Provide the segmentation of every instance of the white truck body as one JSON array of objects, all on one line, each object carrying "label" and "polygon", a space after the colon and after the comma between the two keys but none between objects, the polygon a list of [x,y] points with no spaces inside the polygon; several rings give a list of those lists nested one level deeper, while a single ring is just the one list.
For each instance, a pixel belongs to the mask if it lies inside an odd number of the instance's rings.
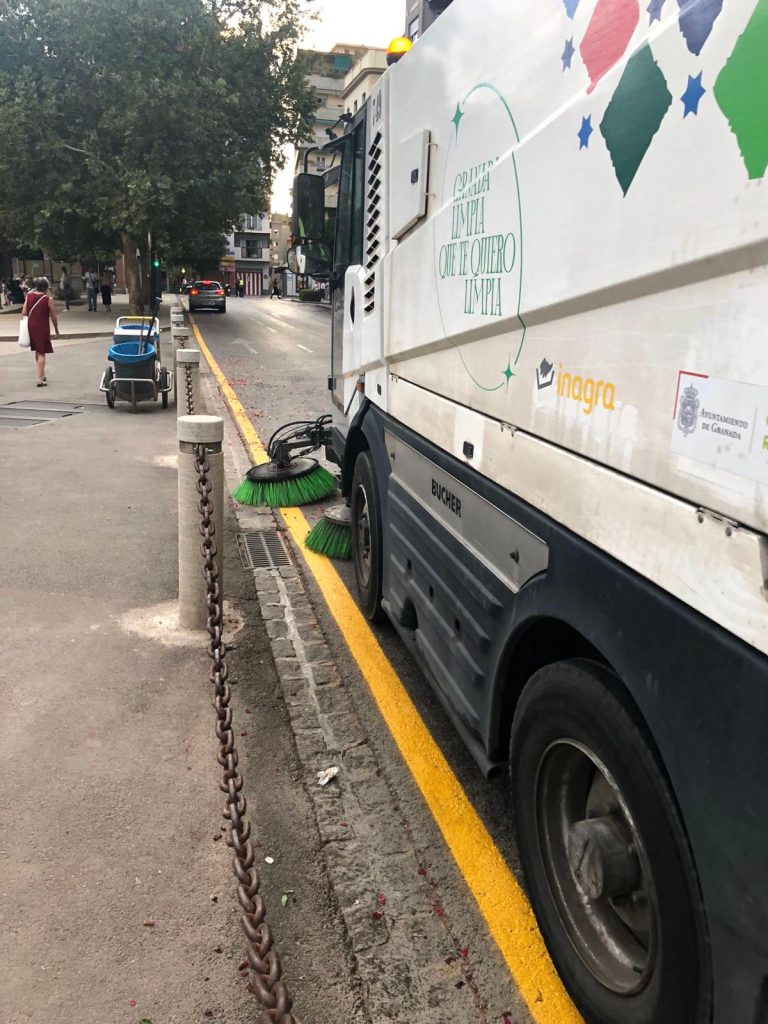
[{"label": "white truck body", "polygon": [[766,92],[766,0],[699,5],[693,21],[670,0],[639,6],[635,0],[552,0],[534,4],[457,0],[399,64],[382,77],[368,104],[364,265],[347,269],[345,287],[362,316],[343,309],[343,409],[349,422],[357,411],[356,386],[363,378],[368,401],[764,653],[768,653],[768,240],[768,127],[750,105]]}]

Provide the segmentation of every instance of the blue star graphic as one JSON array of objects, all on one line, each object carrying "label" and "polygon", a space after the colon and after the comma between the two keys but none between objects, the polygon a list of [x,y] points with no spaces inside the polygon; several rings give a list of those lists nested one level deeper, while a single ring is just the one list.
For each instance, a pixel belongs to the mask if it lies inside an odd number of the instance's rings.
[{"label": "blue star graphic", "polygon": [[579,149],[588,148],[589,143],[589,139],[594,129],[591,124],[591,115],[583,117],[581,127],[578,133],[577,132],[580,143]]},{"label": "blue star graphic", "polygon": [[655,21],[660,21],[662,9],[666,0],[651,0],[646,9],[649,14],[649,24],[651,24]]},{"label": "blue star graphic", "polygon": [[575,48],[573,44],[573,37],[572,37],[566,41],[561,59],[563,64],[563,71],[571,68],[571,63],[575,52]]},{"label": "blue star graphic", "polygon": [[456,111],[453,118],[451,119],[455,126],[456,132],[457,136],[460,122],[464,115],[460,108],[460,105],[457,103]]},{"label": "blue star graphic", "polygon": [[702,86],[701,82],[703,73],[701,72],[695,77],[689,75],[686,90],[680,98],[684,106],[684,118],[690,113],[697,115],[700,100],[707,90]]}]

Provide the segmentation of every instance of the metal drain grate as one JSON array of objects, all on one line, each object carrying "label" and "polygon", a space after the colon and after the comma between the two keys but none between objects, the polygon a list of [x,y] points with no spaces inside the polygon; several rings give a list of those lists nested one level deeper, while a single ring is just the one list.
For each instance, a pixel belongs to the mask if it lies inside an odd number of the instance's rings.
[{"label": "metal drain grate", "polygon": [[0,415],[0,428],[13,428],[18,429],[35,426],[50,421],[46,419],[41,419],[23,418]]},{"label": "metal drain grate", "polygon": [[19,402],[13,402],[0,406],[0,427],[11,427],[20,428],[29,427],[53,420],[80,414],[84,411],[83,406],[74,404],[28,400]]},{"label": "metal drain grate", "polygon": [[291,565],[290,556],[280,533],[275,530],[261,530],[237,535],[237,542],[242,562],[245,568],[256,570],[277,568]]}]

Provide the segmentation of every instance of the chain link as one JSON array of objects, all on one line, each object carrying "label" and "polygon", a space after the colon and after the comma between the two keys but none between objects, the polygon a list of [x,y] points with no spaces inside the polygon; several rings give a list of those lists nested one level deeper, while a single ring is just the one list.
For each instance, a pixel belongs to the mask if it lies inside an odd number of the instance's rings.
[{"label": "chain link", "polygon": [[194,415],[194,401],[193,390],[192,369],[189,363],[184,363],[185,375],[185,383],[186,401],[187,415]]},{"label": "chain link", "polygon": [[209,475],[210,469],[204,445],[198,445],[195,460],[200,517],[201,551],[204,561],[203,574],[206,582],[207,626],[209,635],[208,654],[213,663],[208,674],[214,690],[213,704],[217,715],[216,734],[220,744],[218,762],[223,771],[220,789],[226,796],[223,815],[228,824],[227,843],[233,850],[233,870],[238,883],[237,898],[242,909],[241,924],[247,940],[246,955],[250,970],[249,990],[254,994],[263,1011],[259,1024],[299,1024],[292,1012],[293,1001],[287,986],[281,980],[282,968],[266,916],[266,908],[260,892],[260,878],[250,837],[251,829],[247,816],[247,804],[243,789],[244,780],[238,768],[238,758],[232,726],[231,690],[227,680],[226,647],[223,641],[223,620],[218,577],[217,551]]}]

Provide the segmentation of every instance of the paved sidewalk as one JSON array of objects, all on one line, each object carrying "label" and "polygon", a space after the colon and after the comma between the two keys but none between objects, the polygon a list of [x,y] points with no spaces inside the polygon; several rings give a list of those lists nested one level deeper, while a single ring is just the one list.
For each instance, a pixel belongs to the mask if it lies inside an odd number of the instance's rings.
[{"label": "paved sidewalk", "polygon": [[[106,311],[99,300],[96,313],[89,312],[86,304],[72,306],[69,311],[65,311],[63,302],[56,301],[57,315],[62,339],[111,336],[116,318],[120,316],[129,315],[128,295],[114,294],[111,313]],[[4,343],[17,340],[18,335],[21,306],[17,306],[0,311],[0,346],[4,347]],[[167,326],[170,303],[179,297],[165,293],[161,310],[161,323]]]},{"label": "paved sidewalk", "polygon": [[[0,345],[0,466],[4,487],[2,580],[4,613],[0,676],[0,1000],[2,1024],[137,1024],[144,1019],[159,1024],[244,1024],[257,1018],[255,1004],[238,969],[243,949],[228,850],[221,838],[221,803],[204,633],[182,635],[173,628],[177,580],[176,411],[144,402],[135,416],[124,402],[110,412],[96,386],[106,358],[103,338],[60,341],[48,365],[49,388],[36,390],[30,356],[9,345]],[[288,979],[304,1019],[317,1024],[364,1024],[338,912],[329,898],[312,806],[301,783],[291,733],[251,580],[238,558],[229,506],[225,532],[230,656],[236,727],[265,899]],[[81,411],[34,425],[8,424],[8,403],[81,404]]]}]

